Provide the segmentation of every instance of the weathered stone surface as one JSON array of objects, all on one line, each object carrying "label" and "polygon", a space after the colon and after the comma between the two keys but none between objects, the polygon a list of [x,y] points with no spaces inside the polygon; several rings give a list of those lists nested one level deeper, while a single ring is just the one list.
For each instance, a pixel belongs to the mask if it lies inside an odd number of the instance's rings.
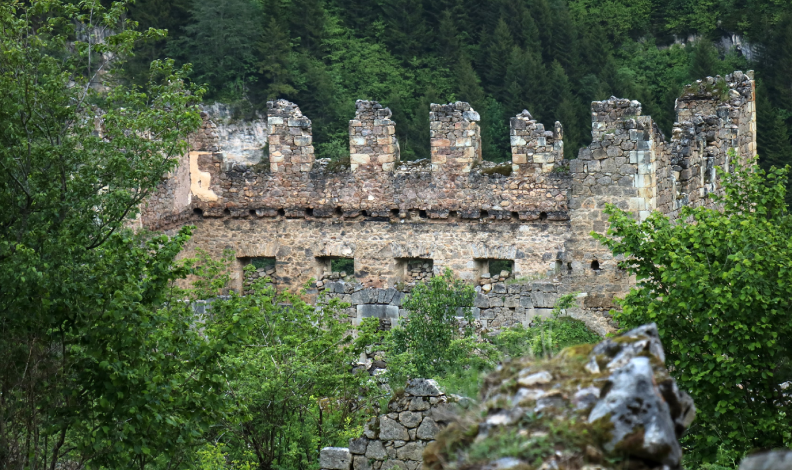
[{"label": "weathered stone surface", "polygon": [[411,399],[410,404],[409,411],[424,411],[429,409],[430,405],[428,401],[425,401],[423,397],[416,397]]},{"label": "weathered stone surface", "polygon": [[320,467],[324,469],[333,470],[349,470],[352,462],[352,455],[347,448],[331,447],[324,447],[320,453]]},{"label": "weathered stone surface", "polygon": [[352,454],[365,454],[368,443],[368,438],[364,437],[354,438],[349,440],[349,449]]},{"label": "weathered stone surface", "polygon": [[459,406],[455,403],[450,402],[446,403],[439,403],[432,407],[430,415],[435,422],[448,423],[458,418],[459,414]]},{"label": "weathered stone surface", "polygon": [[[380,419],[380,425],[379,438],[383,440],[408,440],[409,438],[406,427],[402,425],[398,422],[386,416],[382,416]],[[369,446],[371,446],[370,442]]]},{"label": "weathered stone surface", "polygon": [[359,455],[353,455],[353,470],[371,470],[372,468],[369,462],[369,458]]},{"label": "weathered stone surface", "polygon": [[380,440],[373,440],[369,442],[365,453],[365,457],[369,459],[382,460],[387,459],[387,454],[385,448]]},{"label": "weathered stone surface", "polygon": [[[599,455],[601,460],[618,456],[626,459],[625,468],[644,470],[660,468],[680,469],[682,455],[678,439],[693,419],[695,412],[692,401],[686,393],[679,391],[664,365],[664,354],[658,338],[656,326],[652,324],[632,330],[617,338],[607,340],[595,346],[581,346],[567,349],[551,360],[539,361],[527,358],[510,361],[486,378],[482,392],[485,402],[469,412],[466,418],[451,424],[426,451],[425,465],[433,470],[446,469],[446,462],[454,462],[454,468],[498,468],[500,463],[483,455],[474,461],[456,460],[460,456],[472,455],[465,451],[475,441],[477,446],[488,445],[484,441],[492,439],[492,445],[498,445],[499,436],[508,435],[513,448],[538,449],[540,439],[548,451],[539,451],[540,464],[536,463],[537,454],[528,452],[511,456],[520,462],[508,462],[508,468],[520,465],[542,468],[564,468],[561,458],[566,462],[588,459],[582,453]],[[568,446],[568,432],[593,437],[583,445]],[[604,442],[592,436],[609,436]],[[454,448],[453,457],[444,453]],[[517,383],[521,377],[526,384]]]},{"label": "weathered stone surface", "polygon": [[739,470],[788,470],[792,469],[792,450],[779,450],[752,455],[745,458],[740,465]]},{"label": "weathered stone surface", "polygon": [[421,423],[422,417],[421,413],[406,411],[399,414],[399,422],[408,428],[413,428],[417,426]]},{"label": "weathered stone surface", "polygon": [[422,460],[422,457],[424,446],[421,442],[409,442],[404,446],[398,449],[397,450],[397,458],[401,460],[411,460],[418,461]]},{"label": "weathered stone surface", "polygon": [[417,439],[429,440],[434,439],[440,429],[436,422],[432,419],[427,417],[428,418],[424,418],[417,430]]},{"label": "weathered stone surface", "polygon": [[417,379],[410,379],[406,388],[405,389],[406,392],[414,396],[421,397],[435,397],[441,395],[441,391],[436,381],[429,379],[415,378]]}]

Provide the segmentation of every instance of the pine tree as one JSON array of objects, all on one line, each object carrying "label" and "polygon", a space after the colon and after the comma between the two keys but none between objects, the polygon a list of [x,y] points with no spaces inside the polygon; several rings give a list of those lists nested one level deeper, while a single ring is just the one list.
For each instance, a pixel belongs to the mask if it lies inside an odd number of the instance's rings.
[{"label": "pine tree", "polygon": [[691,45],[690,60],[690,79],[696,80],[717,74],[719,62],[718,51],[710,40],[702,38],[696,41]]},{"label": "pine tree", "polygon": [[195,80],[209,84],[209,98],[223,96],[227,99],[236,99],[243,96],[255,64],[254,48],[262,33],[260,15],[260,11],[248,0],[195,0],[191,9],[191,23],[185,27],[185,36],[168,43],[168,52],[193,65],[193,75]]},{"label": "pine tree", "polygon": [[291,64],[291,44],[288,32],[275,17],[270,17],[262,36],[257,45],[259,55],[258,72],[264,75],[266,85],[263,94],[265,99],[269,100],[284,97],[288,97],[296,93],[296,89],[291,84],[292,77]]},{"label": "pine tree", "polygon": [[484,79],[484,88],[490,92],[499,100],[504,100],[505,98],[507,84],[504,81],[506,74],[508,63],[508,59],[514,46],[514,41],[506,21],[501,17],[492,33],[490,41],[485,46],[483,50],[482,67],[482,75]]}]

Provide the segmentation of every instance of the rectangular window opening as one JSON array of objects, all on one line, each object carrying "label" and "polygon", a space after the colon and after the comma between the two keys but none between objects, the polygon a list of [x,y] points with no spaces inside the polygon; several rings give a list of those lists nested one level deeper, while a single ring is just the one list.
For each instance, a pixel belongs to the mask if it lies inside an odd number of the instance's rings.
[{"label": "rectangular window opening", "polygon": [[[243,285],[245,293],[249,293],[250,288],[255,281],[262,278],[268,278],[273,279],[276,273],[276,257],[247,257],[245,258],[240,258],[243,269]],[[247,270],[243,268],[251,264],[255,270]]]},{"label": "rectangular window opening", "polygon": [[355,268],[354,267],[354,258],[336,257],[322,257],[317,259],[319,265],[320,271],[317,277],[320,281],[327,280],[342,280],[354,277]]},{"label": "rectangular window opening", "polygon": [[433,275],[433,259],[415,258],[402,258],[397,260],[397,271],[400,275],[401,281],[405,283],[408,286],[413,286],[420,282],[428,282]]},{"label": "rectangular window opening", "polygon": [[480,283],[483,285],[498,282],[502,282],[514,277],[514,261],[506,259],[478,259],[475,260],[478,270]]}]

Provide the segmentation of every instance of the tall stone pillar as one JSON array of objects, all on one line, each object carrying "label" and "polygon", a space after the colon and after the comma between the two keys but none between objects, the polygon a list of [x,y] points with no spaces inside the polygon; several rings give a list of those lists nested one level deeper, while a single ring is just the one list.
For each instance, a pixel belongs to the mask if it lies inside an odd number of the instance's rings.
[{"label": "tall stone pillar", "polygon": [[376,101],[357,100],[356,105],[356,114],[354,119],[349,122],[350,154],[350,163],[352,172],[362,169],[385,172],[392,172],[400,157],[399,147],[395,132],[395,122],[390,119],[392,114],[390,108],[384,108]]},{"label": "tall stone pillar", "polygon": [[311,171],[315,159],[312,139],[311,120],[303,116],[298,106],[286,100],[268,101],[268,136],[270,167],[272,173],[302,173]]},{"label": "tall stone pillar", "polygon": [[553,131],[545,131],[544,125],[535,121],[527,110],[523,110],[520,114],[510,119],[510,135],[512,155],[513,172],[520,175],[549,173],[553,170],[554,166],[563,160],[563,129],[560,122],[556,122]]},{"label": "tall stone pillar", "polygon": [[431,160],[433,171],[443,171],[463,173],[468,173],[475,162],[481,162],[480,128],[478,124],[480,116],[467,102],[457,102],[444,105],[431,104],[430,123]]}]

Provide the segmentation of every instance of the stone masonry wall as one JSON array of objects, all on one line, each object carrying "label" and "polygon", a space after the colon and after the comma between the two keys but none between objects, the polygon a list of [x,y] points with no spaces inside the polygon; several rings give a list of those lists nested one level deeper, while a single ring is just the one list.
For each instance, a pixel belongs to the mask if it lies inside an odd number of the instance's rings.
[{"label": "stone masonry wall", "polygon": [[274,173],[296,173],[309,172],[312,168],[314,161],[314,150],[312,142],[311,120],[301,114],[299,107],[285,100],[268,101],[268,129],[269,135],[268,140],[270,152],[270,171]]},{"label": "stone masonry wall", "polygon": [[435,381],[423,379],[411,379],[402,393],[395,394],[388,404],[387,413],[374,417],[366,424],[363,436],[350,440],[348,448],[330,447],[322,449],[320,455],[320,467],[325,470],[389,470],[395,468],[399,470],[419,470],[422,465],[422,457],[424,448],[433,441],[439,430],[457,417],[458,413],[455,397],[450,397],[443,393]]},{"label": "stone masonry wall", "polygon": [[475,163],[480,162],[482,157],[481,151],[480,130],[478,123],[480,116],[468,103],[458,101],[444,105],[432,104],[430,108],[430,138],[432,167],[434,171],[441,170],[452,171],[462,173],[469,173]]},{"label": "stone masonry wall", "polygon": [[512,151],[513,172],[521,174],[532,174],[539,175],[553,171],[556,165],[563,160],[563,132],[561,123],[556,122],[553,131],[545,131],[543,124],[537,122],[526,109],[510,120],[510,136]]},{"label": "stone masonry wall", "polygon": [[[554,305],[565,290],[562,278],[553,280],[494,283],[491,291],[485,293],[478,285],[472,310],[476,331],[495,331],[517,325],[529,327],[535,318],[550,318]],[[357,325],[365,318],[378,318],[392,326],[408,315],[402,304],[411,289],[398,287],[384,288],[365,287],[362,283],[339,281],[317,281],[318,304],[322,305],[334,298],[351,305],[343,313],[343,319]],[[595,316],[587,315],[579,308],[568,309],[566,314],[584,321],[588,327],[602,335],[612,330],[613,325],[606,316]]]},{"label": "stone masonry wall", "polygon": [[720,167],[726,171],[732,170],[735,162],[730,161],[729,150],[735,150],[743,164],[748,157],[756,154],[755,86],[752,73],[744,74],[738,71],[723,77],[709,77],[687,86],[682,95],[676,102],[677,120],[674,124],[672,140],[660,170],[659,178],[660,190],[664,197],[657,208],[664,213],[676,217],[681,207],[686,206],[696,207],[707,203],[707,194],[720,193],[715,167]]},{"label": "stone masonry wall", "polygon": [[400,157],[398,141],[395,135],[395,124],[390,118],[392,114],[389,108],[384,108],[376,101],[357,100],[356,105],[356,113],[355,118],[349,122],[350,148],[350,162],[351,170],[355,171],[360,167],[387,172],[392,172]]},{"label": "stone masonry wall", "polygon": [[[192,149],[141,212],[141,224],[151,230],[174,230],[187,222],[198,227],[184,254],[189,257],[199,247],[218,257],[227,249],[236,251],[235,288],[242,289],[241,267],[249,257],[276,257],[274,281],[279,288],[297,289],[311,279],[320,279],[330,258],[354,258],[353,279],[367,287],[390,289],[405,281],[405,263],[411,259],[427,260],[436,274],[447,267],[466,280],[481,285],[482,267],[490,260],[512,260],[514,278],[560,280],[559,292],[584,292],[583,310],[607,321],[603,313],[614,306],[613,297],[623,295],[635,282],[617,267],[618,261],[589,234],[606,232],[605,204],[613,204],[644,220],[654,209],[676,218],[680,207],[712,204],[706,195],[720,190],[713,167],[733,168],[728,151],[735,148],[741,161],[755,156],[756,132],[753,73],[736,72],[725,77],[707,78],[689,86],[677,103],[678,120],[670,139],[666,139],[649,116],[643,116],[640,102],[616,98],[592,103],[592,143],[569,162],[569,175],[555,169],[564,162],[561,122],[550,133],[525,111],[511,120],[512,172],[509,176],[482,170],[489,162],[481,162],[479,116],[466,102],[430,106],[432,165],[400,162],[391,111],[373,102],[358,102],[357,118],[350,122],[350,139],[355,155],[369,155],[367,163],[360,156],[347,171],[330,171],[325,160],[314,161],[310,122],[292,102],[280,100],[269,103],[268,122],[270,168],[227,161],[214,123],[205,115],[204,127],[190,139]],[[523,317],[506,311],[493,313],[487,321],[523,321]]]}]

